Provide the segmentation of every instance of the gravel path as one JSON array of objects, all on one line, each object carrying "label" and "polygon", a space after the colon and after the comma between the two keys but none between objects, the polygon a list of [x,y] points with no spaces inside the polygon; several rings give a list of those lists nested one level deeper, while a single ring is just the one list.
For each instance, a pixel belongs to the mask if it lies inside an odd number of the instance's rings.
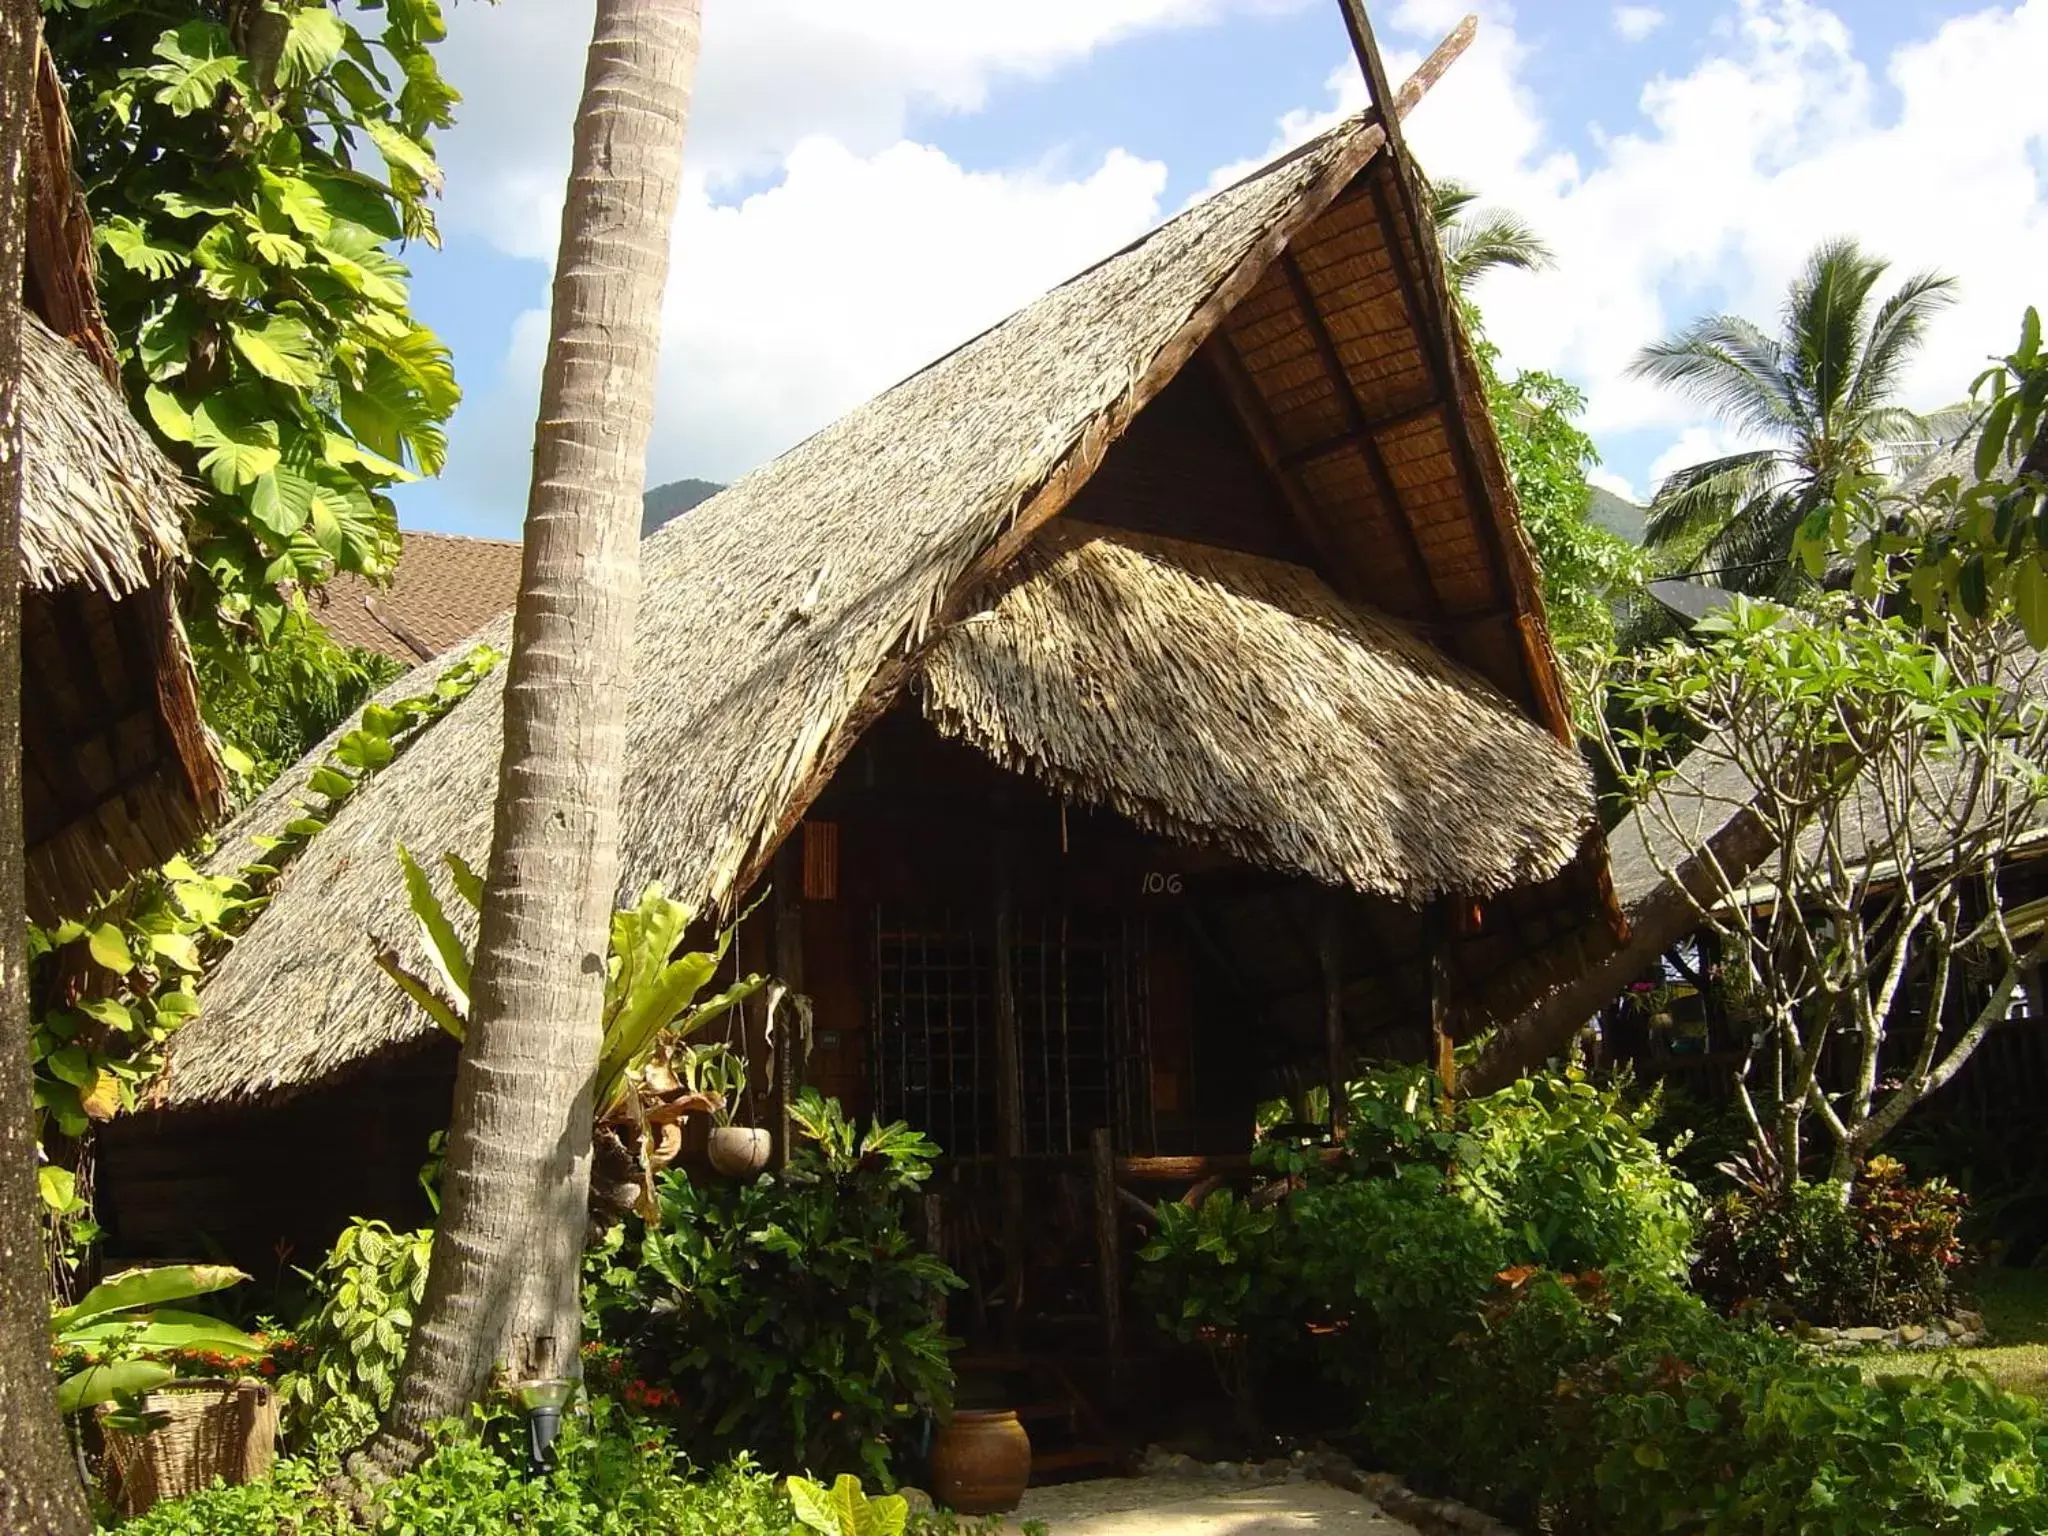
[{"label": "gravel path", "polygon": [[1251,1487],[1203,1486],[1177,1476],[1152,1476],[1076,1483],[1030,1490],[1013,1520],[1033,1519],[1044,1522],[1053,1536],[1301,1536],[1417,1536],[1413,1527],[1388,1517],[1370,1499],[1318,1481],[1295,1481]]}]

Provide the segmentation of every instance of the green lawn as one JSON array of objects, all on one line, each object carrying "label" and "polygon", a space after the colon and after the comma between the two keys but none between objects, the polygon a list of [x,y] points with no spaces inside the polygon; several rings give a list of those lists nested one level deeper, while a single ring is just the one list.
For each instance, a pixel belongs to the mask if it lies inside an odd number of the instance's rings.
[{"label": "green lawn", "polygon": [[1872,1374],[1932,1373],[1951,1361],[1980,1367],[2000,1386],[2048,1400],[2048,1270],[1994,1270],[1981,1277],[1977,1289],[1986,1324],[1996,1343],[1991,1347],[1970,1350],[1876,1355],[1865,1358],[1865,1368]]}]

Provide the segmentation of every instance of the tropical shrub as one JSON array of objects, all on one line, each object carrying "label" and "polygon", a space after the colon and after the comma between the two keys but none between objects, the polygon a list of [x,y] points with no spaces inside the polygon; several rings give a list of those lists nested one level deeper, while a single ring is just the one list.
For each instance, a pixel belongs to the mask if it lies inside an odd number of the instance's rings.
[{"label": "tropical shrub", "polygon": [[[789,1502],[773,1480],[743,1458],[699,1477],[674,1453],[663,1431],[600,1399],[591,1403],[588,1420],[572,1414],[556,1447],[556,1465],[543,1475],[528,1474],[523,1435],[514,1434],[507,1415],[484,1419],[482,1434],[446,1432],[430,1455],[414,1470],[384,1487],[366,1530],[373,1536],[640,1536],[656,1530],[667,1536],[787,1536],[793,1522]],[[239,1487],[223,1487],[163,1505],[120,1528],[125,1536],[350,1536],[366,1529],[325,1494],[318,1462],[287,1459],[262,1481]]]},{"label": "tropical shrub", "polygon": [[[1759,1362],[1725,1352],[1633,1363],[1633,1379],[1592,1404],[1588,1417],[1597,1461],[1580,1503],[1595,1512],[1593,1528],[1620,1533],[1683,1531],[1851,1536],[1878,1531],[1928,1532],[1932,1536],[1995,1536],[2048,1529],[2048,1489],[2041,1476],[2048,1429],[2039,1404],[1956,1370],[1935,1379],[1864,1375],[1852,1366]],[[1583,1454],[1559,1461],[1577,1471],[1587,1464]]]},{"label": "tropical shrub", "polygon": [[1803,1183],[1791,1189],[1761,1184],[1732,1191],[1714,1204],[1705,1222],[1692,1280],[1702,1295],[1724,1310],[1757,1309],[1823,1326],[1888,1326],[1929,1320],[1942,1314],[1951,1303],[1951,1277],[1966,1257],[1958,1234],[1964,1206],[1960,1195],[1941,1179],[1912,1183],[1901,1163],[1883,1157],[1871,1160],[1853,1187],[1831,1182]]},{"label": "tropical shrub", "polygon": [[1345,1163],[1329,1170],[1285,1146],[1268,1146],[1259,1157],[1267,1172],[1282,1177],[1251,1204],[1221,1192],[1192,1209],[1174,1202],[1160,1206],[1154,1238],[1141,1252],[1136,1287],[1166,1335],[1207,1347],[1247,1429],[1263,1418],[1256,1397],[1261,1382],[1285,1383],[1292,1402],[1305,1375],[1317,1375],[1358,1392],[1389,1376],[1424,1383],[1443,1375],[1439,1356],[1449,1340],[1470,1336],[1496,1275],[1518,1269],[1608,1270],[1665,1279],[1685,1273],[1693,1195],[1645,1133],[1651,1114],[1573,1074],[1516,1085],[1480,1101],[1451,1101],[1426,1069],[1392,1065],[1348,1085],[1351,1122]]},{"label": "tropical shrub", "polygon": [[382,1221],[358,1220],[345,1229],[319,1267],[306,1275],[312,1290],[311,1307],[295,1334],[295,1367],[279,1379],[278,1391],[285,1441],[294,1449],[322,1456],[343,1453],[369,1438],[389,1405],[408,1342],[414,1309],[423,1300],[431,1251],[432,1230],[398,1233]]},{"label": "tropical shrub", "polygon": [[1463,1133],[1457,1142],[1455,1186],[1464,1199],[1493,1216],[1508,1240],[1508,1262],[1569,1270],[1622,1267],[1641,1275],[1678,1276],[1685,1272],[1693,1235],[1694,1191],[1672,1170],[1650,1134],[1655,1108],[1628,1105],[1616,1089],[1595,1086],[1576,1073],[1525,1078],[1494,1094],[1460,1103]]},{"label": "tropical shrub", "polygon": [[961,1283],[943,1263],[920,1250],[904,1228],[904,1201],[926,1180],[937,1148],[899,1123],[857,1132],[835,1103],[807,1089],[791,1109],[800,1143],[784,1173],[748,1183],[695,1183],[673,1169],[658,1182],[659,1220],[632,1220],[612,1230],[588,1259],[586,1293],[594,1334],[666,1409],[682,1449],[701,1466],[718,1463],[744,1448],[778,1469],[829,1475],[855,1468],[888,1485],[896,1439],[920,1418],[949,1411],[953,1375],[937,1313],[944,1294]]}]

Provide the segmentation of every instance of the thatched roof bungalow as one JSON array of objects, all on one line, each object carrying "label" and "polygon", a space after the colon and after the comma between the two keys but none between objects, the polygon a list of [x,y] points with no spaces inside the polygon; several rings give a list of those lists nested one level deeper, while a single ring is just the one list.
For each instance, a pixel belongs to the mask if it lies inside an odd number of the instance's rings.
[{"label": "thatched roof bungalow", "polygon": [[[1289,1065],[1412,1049],[1527,943],[1609,908],[1590,785],[1572,742],[1530,554],[1430,232],[1373,116],[1352,119],[1079,275],[647,539],[629,729],[623,893],[650,881],[724,916],[774,894],[741,931],[747,966],[774,970],[811,1003],[807,1028],[784,1031],[782,1071],[930,1130],[967,1171],[981,1158],[1065,1166],[1101,1127],[1128,1158],[1242,1152],[1254,1098]],[[394,845],[486,858],[501,725],[501,683],[494,678],[434,727],[316,836],[203,993],[204,1014],[175,1040],[153,1112],[112,1139],[106,1168],[118,1242],[171,1251],[179,1222],[243,1220],[160,1199],[145,1222],[142,1179],[214,1179],[203,1159],[233,1160],[237,1200],[260,1209],[248,1169],[284,1166],[276,1208],[303,1214],[345,1163],[353,1210],[367,1208],[370,1120],[391,1148],[380,1189],[407,1196],[425,1129],[446,1115],[448,1046],[369,963],[370,937],[412,943]],[[304,770],[275,786],[228,831],[220,859],[245,860],[292,815]],[[344,1139],[350,1157],[279,1155],[286,1134]],[[1464,44],[1459,32],[1402,96],[1404,110]],[[428,666],[392,688],[416,694],[435,674]]]},{"label": "thatched roof bungalow", "polygon": [[192,665],[176,606],[176,584],[186,556],[182,520],[195,494],[129,413],[93,290],[90,227],[72,183],[61,91],[45,51],[33,144],[22,344],[23,502],[22,722],[28,911],[38,921],[86,913],[138,871],[187,848],[221,809],[224,777],[200,713]]}]

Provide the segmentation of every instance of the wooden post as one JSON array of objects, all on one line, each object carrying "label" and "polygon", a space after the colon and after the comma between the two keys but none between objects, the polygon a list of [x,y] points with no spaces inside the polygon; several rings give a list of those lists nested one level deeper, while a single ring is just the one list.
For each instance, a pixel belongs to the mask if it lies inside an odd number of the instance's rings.
[{"label": "wooden post", "polygon": [[1431,923],[1429,940],[1431,1032],[1437,1074],[1447,1097],[1456,1095],[1456,1073],[1455,1042],[1450,1025],[1450,971],[1448,960],[1455,927],[1448,921],[1438,920]]},{"label": "wooden post", "polygon": [[[802,834],[800,826],[777,853],[773,868],[771,913],[773,970],[792,998],[803,995],[804,977],[802,930]],[[793,1001],[785,1001],[778,1018],[770,1018],[774,1078],[771,1109],[774,1133],[773,1166],[778,1171],[786,1167],[790,1152],[791,1130],[790,1105],[804,1067],[802,1043],[797,1037],[800,1014]]]},{"label": "wooden post", "polygon": [[1099,1270],[1104,1347],[1112,1396],[1116,1393],[1121,1351],[1121,1267],[1115,1158],[1110,1129],[1100,1126],[1091,1132],[1097,1257]]},{"label": "wooden post", "polygon": [[1342,913],[1339,899],[1334,894],[1326,897],[1319,927],[1318,950],[1323,978],[1328,1087],[1332,1141],[1341,1141],[1348,1112],[1342,995],[1343,985],[1342,952]]},{"label": "wooden post", "polygon": [[1024,1287],[1024,1202],[1021,1160],[1023,1149],[1021,1051],[1014,968],[1015,920],[1007,835],[998,833],[994,875],[994,967],[997,1044],[997,1093],[998,1171],[1003,1210],[1002,1237],[1005,1266],[1005,1332],[1013,1346],[1016,1341]]}]

